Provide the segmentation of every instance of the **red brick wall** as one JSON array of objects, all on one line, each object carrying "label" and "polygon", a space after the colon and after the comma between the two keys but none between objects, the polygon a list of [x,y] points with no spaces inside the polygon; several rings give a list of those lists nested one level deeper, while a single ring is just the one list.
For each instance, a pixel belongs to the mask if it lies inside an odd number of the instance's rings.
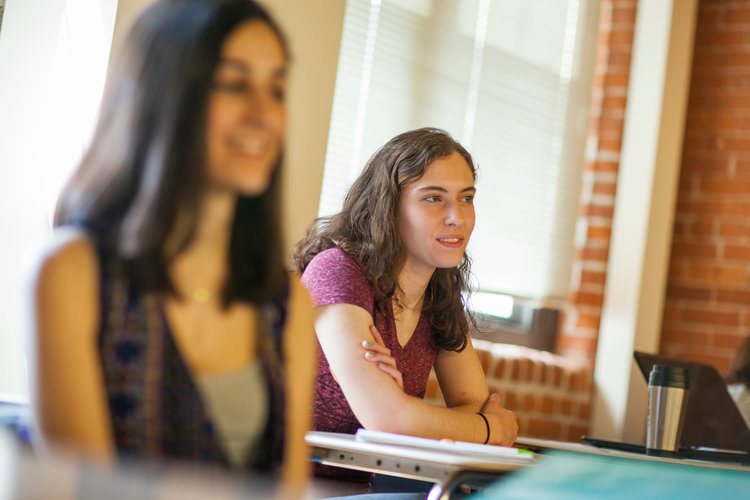
[{"label": "red brick wall", "polygon": [[516,346],[507,346],[515,348],[509,352],[497,352],[490,356],[490,351],[478,351],[487,379],[489,390],[500,395],[503,406],[515,413],[518,419],[520,436],[576,442],[587,433],[590,410],[591,372],[587,363],[578,364],[567,358]]},{"label": "red brick wall", "polygon": [[[737,346],[750,332],[750,0],[702,0],[699,5],[690,94],[663,322],[660,352],[676,357],[706,362],[726,373]],[[557,348],[558,354],[585,359],[593,366],[600,323],[627,92],[637,0],[603,0],[600,15],[599,38],[584,177],[580,208],[578,239],[568,306],[564,313]]]},{"label": "red brick wall", "polygon": [[588,143],[578,224],[579,228],[569,303],[564,313],[556,352],[568,356],[586,359],[593,366],[600,322],[610,238],[615,192],[621,145],[637,0],[603,0],[601,6],[598,43],[588,137]]},{"label": "red brick wall", "polygon": [[[489,390],[500,395],[502,405],[515,413],[518,419],[519,436],[577,442],[587,431],[591,408],[590,399],[592,374],[588,361],[576,360],[546,352],[520,346],[474,340],[474,346],[486,377]],[[445,405],[434,370],[428,382],[425,399],[434,404]]]},{"label": "red brick wall", "polygon": [[668,285],[663,320],[663,329],[660,351],[666,354],[711,363],[723,372],[728,369],[733,353],[744,337],[750,333],[750,0],[703,0],[699,6],[692,75]]}]

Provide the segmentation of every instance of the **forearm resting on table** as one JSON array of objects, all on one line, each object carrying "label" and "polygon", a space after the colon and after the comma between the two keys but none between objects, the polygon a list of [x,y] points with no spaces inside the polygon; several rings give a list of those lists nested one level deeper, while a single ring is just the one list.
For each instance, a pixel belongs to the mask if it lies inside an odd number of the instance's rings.
[{"label": "forearm resting on table", "polygon": [[341,377],[340,384],[348,401],[359,421],[368,429],[439,439],[448,439],[510,446],[517,437],[518,426],[515,415],[501,406],[499,397],[495,394],[489,395],[485,384],[470,384],[462,389],[454,385],[448,390],[447,407],[434,406],[418,398],[407,395],[382,372],[373,371],[371,366],[367,366],[355,376]]},{"label": "forearm resting on table", "polygon": [[[366,360],[362,347],[362,341],[375,341],[369,329],[372,324],[372,318],[368,312],[359,307],[346,304],[337,304],[316,308],[315,329],[322,349],[335,379],[340,386],[353,412],[362,425],[368,429],[439,439],[445,438],[449,439],[485,443],[488,437],[487,426],[483,418],[476,414],[486,403],[486,386],[481,390],[477,390],[476,385],[468,382],[484,377],[475,358],[477,376],[458,376],[455,384],[446,384],[449,405],[454,405],[461,409],[454,409],[434,406],[419,398],[407,395],[391,377]],[[503,424],[502,418],[496,415],[487,415],[491,431],[490,443],[507,444],[508,436],[514,432],[501,432]],[[457,373],[457,369],[466,365],[457,358],[471,355],[471,350],[440,362],[442,373]]]},{"label": "forearm resting on table", "polygon": [[[483,443],[487,438],[487,429],[483,419],[471,408],[466,406],[459,409],[438,407],[399,391],[399,393],[373,397],[369,403],[353,402],[352,407],[355,415],[365,428],[375,430],[435,439],[448,439]],[[361,398],[347,398],[351,402]]]}]

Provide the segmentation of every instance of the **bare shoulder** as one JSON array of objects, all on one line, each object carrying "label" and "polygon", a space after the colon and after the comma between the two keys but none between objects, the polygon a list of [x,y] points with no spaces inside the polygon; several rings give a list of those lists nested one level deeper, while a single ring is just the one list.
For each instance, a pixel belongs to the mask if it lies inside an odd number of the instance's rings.
[{"label": "bare shoulder", "polygon": [[99,269],[98,256],[93,243],[87,235],[79,230],[65,228],[56,230],[50,243],[43,249],[31,274],[31,286],[35,307],[43,323],[63,318],[68,319],[69,311],[74,310],[79,311],[75,322],[96,322],[96,312],[99,306]]},{"label": "bare shoulder", "polygon": [[38,285],[46,282],[79,277],[75,281],[98,274],[98,257],[92,241],[82,230],[69,228],[64,228],[55,231],[49,244],[43,249],[34,269],[34,278]]}]

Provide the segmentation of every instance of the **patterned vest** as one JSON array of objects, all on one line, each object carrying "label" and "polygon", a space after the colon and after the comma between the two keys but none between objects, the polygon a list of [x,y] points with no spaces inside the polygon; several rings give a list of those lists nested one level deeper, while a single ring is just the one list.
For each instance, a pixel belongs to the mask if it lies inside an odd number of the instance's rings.
[{"label": "patterned vest", "polygon": [[[143,293],[129,285],[123,274],[115,269],[103,270],[101,296],[102,311],[99,338],[99,348],[115,444],[119,455],[124,457],[151,458],[163,457],[198,462],[210,462],[229,466],[224,450],[190,373],[179,353],[167,321],[163,293]],[[286,311],[286,299],[281,303],[270,303],[262,307],[262,332],[259,344],[268,388],[270,406],[266,429],[253,462],[247,461],[246,468],[265,471],[275,469],[282,461],[284,425],[284,388],[281,340]]]}]

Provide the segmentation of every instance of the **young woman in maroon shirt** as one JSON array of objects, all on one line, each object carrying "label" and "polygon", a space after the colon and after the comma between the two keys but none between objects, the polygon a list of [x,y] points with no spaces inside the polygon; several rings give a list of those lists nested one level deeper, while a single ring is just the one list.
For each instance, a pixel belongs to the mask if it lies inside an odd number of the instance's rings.
[{"label": "young woman in maroon shirt", "polygon": [[[474,226],[475,168],[470,154],[443,130],[427,128],[406,132],[392,139],[372,156],[349,192],[340,213],[314,221],[293,255],[316,309],[315,329],[322,351],[318,369],[314,429],[354,433],[358,427],[410,435],[504,445],[511,445],[516,438],[518,427],[515,415],[502,407],[498,395],[490,395],[481,366],[472,347],[462,293],[466,290],[470,263],[465,251]],[[433,365],[448,408],[432,405],[422,400]]]}]

